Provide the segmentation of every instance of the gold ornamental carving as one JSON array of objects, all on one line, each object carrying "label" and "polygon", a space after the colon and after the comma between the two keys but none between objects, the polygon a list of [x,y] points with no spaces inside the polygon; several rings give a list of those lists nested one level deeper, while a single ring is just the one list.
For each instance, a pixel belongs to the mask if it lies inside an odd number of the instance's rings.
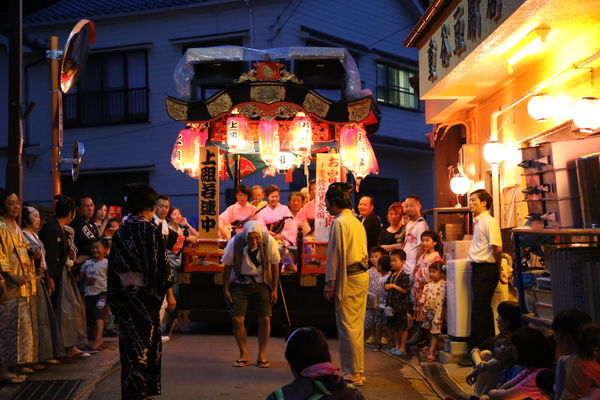
[{"label": "gold ornamental carving", "polygon": [[295,117],[297,113],[297,112],[302,111],[300,107],[294,104],[288,103],[287,103],[277,108],[276,113],[279,118],[283,118],[287,119]]},{"label": "gold ornamental carving", "polygon": [[233,103],[228,93],[223,92],[215,98],[213,100],[206,104],[207,109],[212,118],[220,114],[225,113],[229,111],[233,105]]},{"label": "gold ornamental carving", "polygon": [[179,103],[172,100],[167,100],[167,110],[169,115],[174,119],[178,121],[183,121],[188,120],[187,115],[188,106],[185,104]]},{"label": "gold ornamental carving", "polygon": [[257,85],[251,87],[250,96],[251,100],[269,104],[284,100],[285,96],[285,87],[278,85]]},{"label": "gold ornamental carving", "polygon": [[352,103],[348,105],[348,112],[350,121],[359,122],[367,118],[369,114],[371,102],[369,98],[365,98],[365,99]]},{"label": "gold ornamental carving", "polygon": [[261,110],[255,105],[257,104],[248,103],[237,107],[238,111],[241,115],[243,115],[248,118],[257,118],[261,116]]},{"label": "gold ornamental carving", "polygon": [[303,107],[307,112],[312,113],[319,116],[319,117],[324,118],[327,114],[329,110],[330,104],[323,100],[323,99],[312,93],[308,93],[303,103]]}]

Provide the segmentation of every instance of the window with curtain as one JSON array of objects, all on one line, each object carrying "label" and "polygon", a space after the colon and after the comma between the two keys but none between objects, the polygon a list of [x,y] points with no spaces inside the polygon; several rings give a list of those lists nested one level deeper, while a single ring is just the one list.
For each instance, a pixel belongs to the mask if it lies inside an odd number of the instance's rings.
[{"label": "window with curtain", "polygon": [[413,71],[390,65],[377,63],[377,101],[380,103],[411,110],[419,111],[419,103],[418,96],[409,82],[412,77],[417,75],[417,71]]},{"label": "window with curtain", "polygon": [[147,75],[148,67],[146,50],[138,50],[130,52],[125,52],[94,54],[90,54],[85,71],[75,88],[68,94],[63,97],[63,115],[65,127],[80,127],[144,122],[148,121],[149,96],[148,79]]}]

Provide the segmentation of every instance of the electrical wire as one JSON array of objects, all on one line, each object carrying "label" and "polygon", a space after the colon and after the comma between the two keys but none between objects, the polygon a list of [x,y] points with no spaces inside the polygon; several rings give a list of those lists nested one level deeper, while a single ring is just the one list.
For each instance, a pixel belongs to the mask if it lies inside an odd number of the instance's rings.
[{"label": "electrical wire", "polygon": [[[274,35],[270,38],[269,37],[268,42],[271,42],[278,36],[282,29],[296,12],[302,4],[304,0],[299,0],[298,3],[287,18],[276,31]],[[285,11],[286,10],[284,10],[273,25],[271,26],[273,27],[276,25],[277,21],[282,16]],[[289,6],[294,0],[292,0],[288,5]]]},{"label": "electrical wire", "polygon": [[414,24],[409,24],[383,37],[368,45],[366,46],[370,48],[374,45],[394,35],[412,27],[413,25]]}]

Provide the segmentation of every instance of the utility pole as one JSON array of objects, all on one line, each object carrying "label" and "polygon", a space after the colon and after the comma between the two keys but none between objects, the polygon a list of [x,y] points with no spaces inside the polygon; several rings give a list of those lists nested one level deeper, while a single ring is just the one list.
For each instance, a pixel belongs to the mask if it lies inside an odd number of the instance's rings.
[{"label": "utility pole", "polygon": [[[53,199],[61,193],[61,173],[60,169],[61,165],[61,157],[60,153],[62,144],[62,107],[61,100],[62,94],[59,89],[59,59],[53,56],[50,61],[51,67],[51,103],[52,125],[52,158],[51,162],[52,190],[52,195]],[[58,36],[50,36],[50,48],[51,52],[58,52]]]},{"label": "utility pole", "polygon": [[9,192],[13,192],[22,200],[22,151],[23,147],[22,118],[21,106],[22,100],[22,0],[9,0],[9,43],[8,100],[8,161],[6,169],[6,188]]}]

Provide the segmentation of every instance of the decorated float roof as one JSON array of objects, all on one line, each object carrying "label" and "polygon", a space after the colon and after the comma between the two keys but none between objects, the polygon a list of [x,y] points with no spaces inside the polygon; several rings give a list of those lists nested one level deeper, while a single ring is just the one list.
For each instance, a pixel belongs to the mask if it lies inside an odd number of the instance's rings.
[{"label": "decorated float roof", "polygon": [[[181,58],[174,72],[174,78],[177,97],[168,97],[166,101],[168,114],[175,120],[193,123],[211,123],[216,128],[212,136],[212,140],[219,140],[219,125],[233,109],[237,109],[242,115],[255,120],[289,120],[302,110],[318,125],[322,125],[322,130],[327,130],[327,125],[336,125],[340,127],[345,124],[356,123],[363,125],[368,133],[373,133],[378,129],[380,114],[370,90],[361,88],[361,79],[355,62],[347,50],[343,48],[321,47],[292,47],[261,50],[234,46],[195,48],[188,49]],[[285,63],[294,60],[338,60],[344,71],[344,87],[343,100],[328,99],[317,91],[307,86],[293,74],[285,69]],[[197,78],[194,64],[222,62],[251,62],[253,67],[229,85],[206,99],[192,100],[193,80]],[[333,134],[316,135],[315,141],[335,140],[335,128]]]}]

